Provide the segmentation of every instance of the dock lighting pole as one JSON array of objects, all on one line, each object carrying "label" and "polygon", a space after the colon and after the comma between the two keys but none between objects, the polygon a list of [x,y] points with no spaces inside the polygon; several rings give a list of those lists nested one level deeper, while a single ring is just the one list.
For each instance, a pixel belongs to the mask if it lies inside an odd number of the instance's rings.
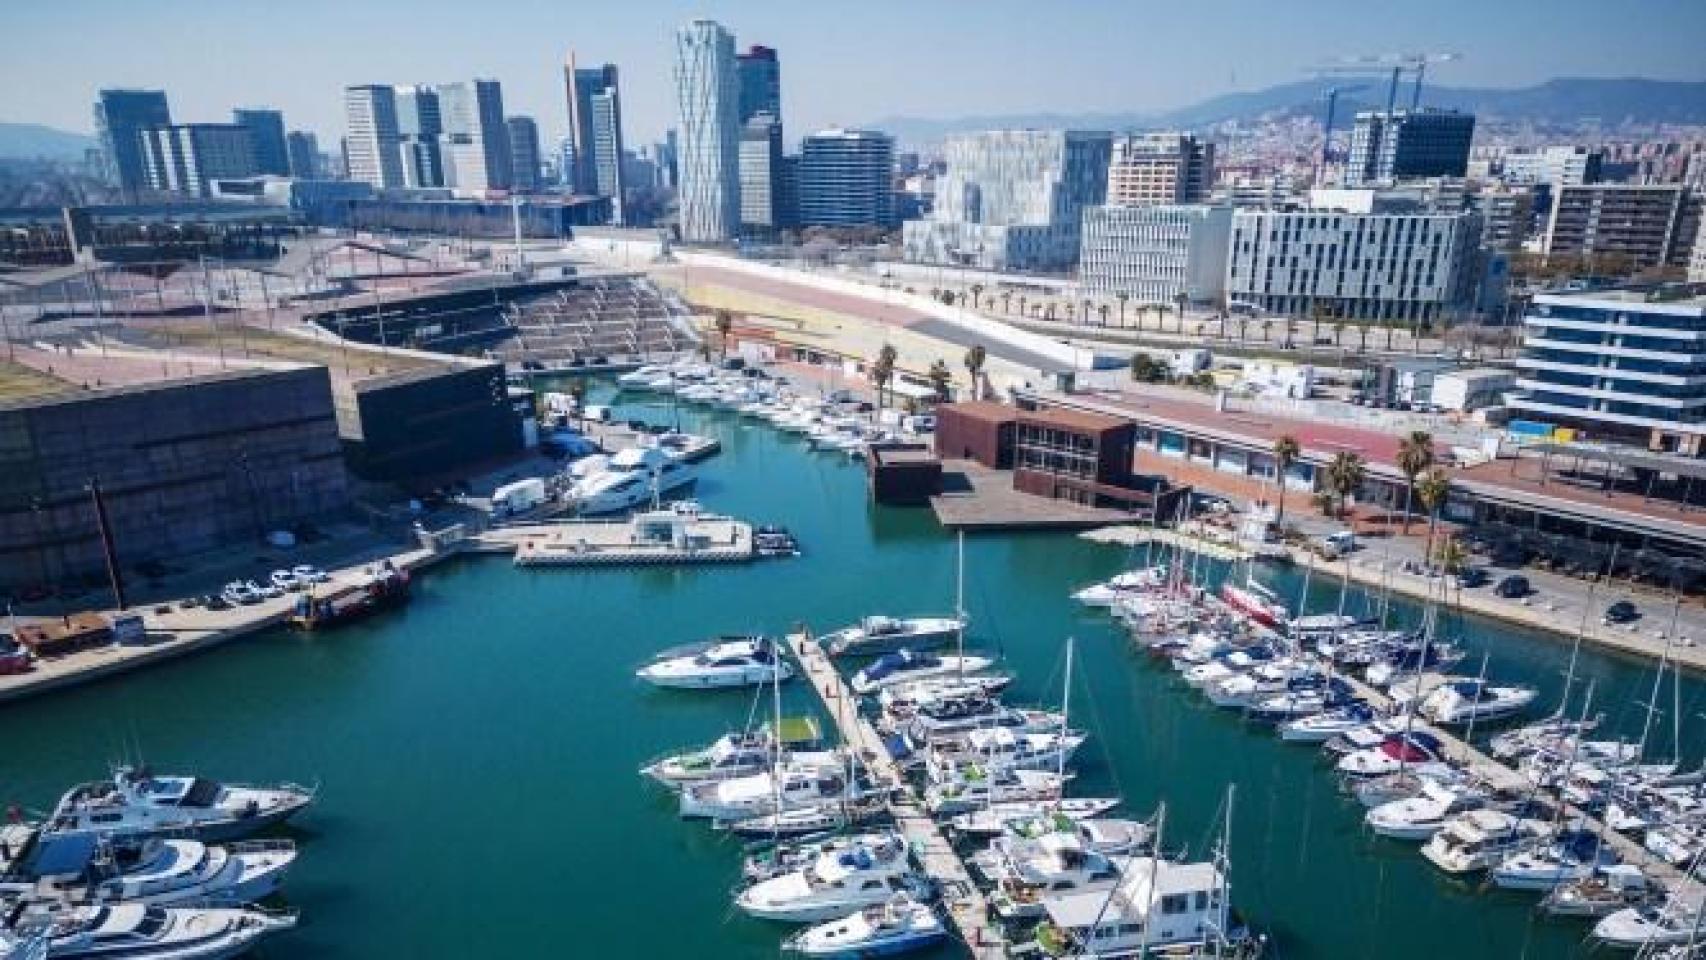
[{"label": "dock lighting pole", "polygon": [[121,611],[127,608],[127,604],[121,572],[117,557],[109,519],[98,478],[91,477],[87,485],[93,504],[100,541],[116,608]]},{"label": "dock lighting pole", "polygon": [[224,370],[226,366],[222,338],[211,308],[212,298],[211,282],[207,266],[205,254],[200,254],[197,259],[202,274],[204,315],[215,340],[217,350],[220,369]]}]

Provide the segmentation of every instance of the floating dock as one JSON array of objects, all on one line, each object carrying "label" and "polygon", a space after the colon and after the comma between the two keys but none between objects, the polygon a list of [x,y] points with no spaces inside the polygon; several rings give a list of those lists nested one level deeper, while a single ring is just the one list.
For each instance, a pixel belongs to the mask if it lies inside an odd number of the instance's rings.
[{"label": "floating dock", "polygon": [[855,750],[876,782],[894,790],[888,807],[898,829],[905,835],[924,872],[940,886],[947,914],[974,958],[989,960],[1008,957],[1008,943],[1002,931],[990,919],[990,908],[981,890],[973,882],[964,862],[934,819],[929,816],[914,789],[905,780],[870,721],[858,714],[858,701],[816,639],[801,631],[788,634],[786,644],[850,747]]},{"label": "floating dock", "polygon": [[1078,534],[1081,538],[1095,542],[1135,546],[1152,542],[1203,555],[1213,559],[1229,562],[1240,562],[1256,558],[1258,553],[1246,546],[1194,535],[1179,530],[1146,526],[1122,525],[1091,530]]},{"label": "floating dock", "polygon": [[478,535],[476,549],[488,552],[513,552],[516,566],[622,566],[735,563],[756,559],[752,525],[725,517],[661,510],[638,514],[626,521],[564,521],[499,527]]}]

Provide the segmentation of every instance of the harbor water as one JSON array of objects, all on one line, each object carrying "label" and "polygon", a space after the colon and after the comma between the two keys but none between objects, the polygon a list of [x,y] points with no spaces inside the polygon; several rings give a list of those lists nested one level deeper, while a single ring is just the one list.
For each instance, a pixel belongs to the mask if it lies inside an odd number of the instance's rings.
[{"label": "harbor water", "polygon": [[[265,958],[639,957],[774,958],[785,928],[748,919],[730,908],[740,850],[734,840],[676,816],[674,798],[636,775],[643,762],[745,724],[754,705],[750,692],[679,693],[645,688],[632,672],[652,652],[717,633],[839,627],[867,613],[944,614],[955,602],[955,543],[926,510],[872,507],[861,465],[734,414],[681,410],[684,428],[718,435],[724,452],[702,465],[696,496],[710,508],[758,523],[783,523],[801,539],[803,557],[736,567],[522,571],[500,556],[455,560],[422,576],[409,607],[325,634],[275,632],[133,674],[3,708],[0,800],[42,811],[72,782],[100,777],[111,763],[144,759],[156,770],[242,780],[318,782],[321,800],[286,831],[303,849],[284,891],[304,921],[263,948]],[[1077,637],[1072,722],[1093,734],[1080,756],[1075,795],[1119,793],[1135,818],[1167,803],[1167,844],[1207,855],[1228,783],[1238,786],[1231,838],[1233,901],[1285,959],[1482,960],[1588,957],[1584,924],[1541,917],[1532,898],[1449,881],[1409,846],[1372,838],[1316,751],[1287,743],[1189,694],[1173,673],[1137,653],[1108,618],[1078,607],[1067,594],[1130,563],[1129,551],[1057,532],[968,537],[965,577],[971,648],[1000,651],[1019,677],[1008,700],[1058,705],[1065,638]],[[1459,669],[1474,673],[1485,650],[1491,677],[1540,686],[1543,712],[1559,702],[1570,645],[1490,621],[1448,617],[1446,629],[1474,651]],[[1652,688],[1652,667],[1583,650],[1579,668],[1613,731],[1638,736]],[[1652,756],[1670,757],[1679,699],[1686,765],[1699,764],[1706,688],[1687,677],[1675,695],[1667,678],[1651,728]],[[1259,576],[1294,601],[1303,586],[1297,573],[1264,569]],[[625,400],[618,413],[666,421],[671,408]],[[1313,583],[1311,611],[1335,609],[1338,585]],[[785,690],[790,711],[812,710],[809,688],[798,681]],[[1394,597],[1394,616],[1417,620],[1417,604]]]}]

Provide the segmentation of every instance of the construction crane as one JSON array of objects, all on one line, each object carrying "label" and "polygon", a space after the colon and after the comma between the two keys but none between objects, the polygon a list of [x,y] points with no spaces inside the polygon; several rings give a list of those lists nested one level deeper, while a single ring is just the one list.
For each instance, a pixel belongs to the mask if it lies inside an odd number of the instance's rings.
[{"label": "construction crane", "polygon": [[1399,87],[1405,72],[1414,74],[1414,82],[1410,110],[1419,108],[1426,73],[1429,66],[1458,61],[1464,58],[1458,53],[1446,52],[1442,53],[1395,53],[1349,57],[1316,67],[1314,72],[1321,74],[1379,75],[1389,72],[1390,76],[1386,114],[1391,115],[1395,109]]},{"label": "construction crane", "polygon": [[1327,87],[1323,94],[1326,104],[1321,155],[1316,178],[1319,183],[1331,162],[1331,138],[1333,133],[1338,99],[1341,94],[1353,93],[1368,89],[1368,84],[1340,85],[1335,84]]}]

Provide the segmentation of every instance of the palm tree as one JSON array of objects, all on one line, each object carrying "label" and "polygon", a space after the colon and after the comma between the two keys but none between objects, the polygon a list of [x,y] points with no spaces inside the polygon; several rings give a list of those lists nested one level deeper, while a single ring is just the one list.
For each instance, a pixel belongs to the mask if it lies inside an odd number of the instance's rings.
[{"label": "palm tree", "polygon": [[1242,314],[1238,317],[1239,337],[1240,341],[1247,341],[1248,328],[1250,321],[1250,317]]},{"label": "palm tree", "polygon": [[1417,495],[1429,515],[1428,531],[1424,552],[1424,565],[1431,561],[1433,544],[1440,511],[1449,497],[1451,486],[1450,476],[1444,468],[1436,467],[1418,482],[1416,490]]},{"label": "palm tree", "polygon": [[1182,290],[1175,295],[1177,323],[1177,332],[1182,334],[1188,300],[1187,296]]},{"label": "palm tree", "polygon": [[1100,318],[1101,326],[1106,327],[1111,308],[1108,304],[1102,303],[1097,308]]},{"label": "palm tree", "polygon": [[1022,318],[1027,315],[1027,310],[1028,298],[1022,294],[1019,297],[1019,312]]},{"label": "palm tree", "polygon": [[1092,300],[1088,298],[1083,298],[1081,304],[1080,323],[1087,326],[1089,313],[1092,305]]},{"label": "palm tree", "polygon": [[1124,291],[1120,291],[1115,295],[1119,302],[1119,325],[1123,328],[1125,325],[1125,313],[1127,304],[1132,295],[1128,292]]},{"label": "palm tree", "polygon": [[1264,318],[1260,324],[1264,343],[1271,343],[1271,333],[1275,322],[1273,318]]},{"label": "palm tree", "polygon": [[1338,514],[1342,517],[1346,509],[1348,498],[1360,488],[1366,476],[1366,465],[1361,455],[1348,451],[1341,451],[1335,455],[1326,470],[1326,478],[1328,489],[1338,502]]},{"label": "palm tree", "polygon": [[1003,310],[1003,314],[1010,314],[1011,310],[1011,300],[1013,296],[1013,291],[1009,290],[1002,290],[1001,297]]},{"label": "palm tree", "polygon": [[1157,317],[1156,333],[1164,333],[1164,328],[1165,318],[1172,309],[1165,304],[1157,304],[1153,307]]},{"label": "palm tree", "polygon": [[981,374],[987,358],[987,352],[982,344],[974,344],[967,352],[964,358],[964,364],[969,373],[971,384],[971,399],[976,400],[981,399]]},{"label": "palm tree", "polygon": [[892,380],[898,355],[894,347],[889,344],[884,344],[876,360],[872,366],[870,376],[877,388],[877,401],[879,409],[884,408],[884,396],[886,387]]},{"label": "palm tree", "polygon": [[727,309],[719,309],[715,312],[714,325],[719,335],[719,342],[720,356],[726,359],[729,339],[733,324],[732,314]]},{"label": "palm tree", "polygon": [[1362,353],[1367,351],[1367,342],[1369,334],[1371,331],[1371,322],[1366,318],[1361,318],[1357,320],[1357,325],[1360,339],[1358,352]]},{"label": "palm tree", "polygon": [[1301,454],[1301,446],[1295,438],[1289,435],[1283,435],[1274,442],[1273,453],[1277,470],[1278,495],[1276,513],[1276,526],[1283,523],[1285,502],[1286,476],[1290,466],[1295,463]]},{"label": "palm tree", "polygon": [[938,400],[945,402],[949,399],[952,376],[951,371],[943,360],[937,359],[932,364],[928,372],[928,378],[936,393]]},{"label": "palm tree", "polygon": [[1052,321],[1055,317],[1055,304],[1051,301],[1047,306],[1044,312],[1044,319]]},{"label": "palm tree", "polygon": [[1407,479],[1403,521],[1403,532],[1407,534],[1409,525],[1417,478],[1434,464],[1435,456],[1431,435],[1427,431],[1416,430],[1401,439],[1394,463]]},{"label": "palm tree", "polygon": [[1332,327],[1334,343],[1335,347],[1341,347],[1343,334],[1346,328],[1346,323],[1341,320],[1335,322]]},{"label": "palm tree", "polygon": [[974,284],[970,287],[972,294],[972,305],[974,309],[979,308],[981,294],[984,288],[981,284]]},{"label": "palm tree", "polygon": [[1469,553],[1467,549],[1458,537],[1450,536],[1442,541],[1438,553],[1439,564],[1445,574],[1458,574],[1468,566]]}]

